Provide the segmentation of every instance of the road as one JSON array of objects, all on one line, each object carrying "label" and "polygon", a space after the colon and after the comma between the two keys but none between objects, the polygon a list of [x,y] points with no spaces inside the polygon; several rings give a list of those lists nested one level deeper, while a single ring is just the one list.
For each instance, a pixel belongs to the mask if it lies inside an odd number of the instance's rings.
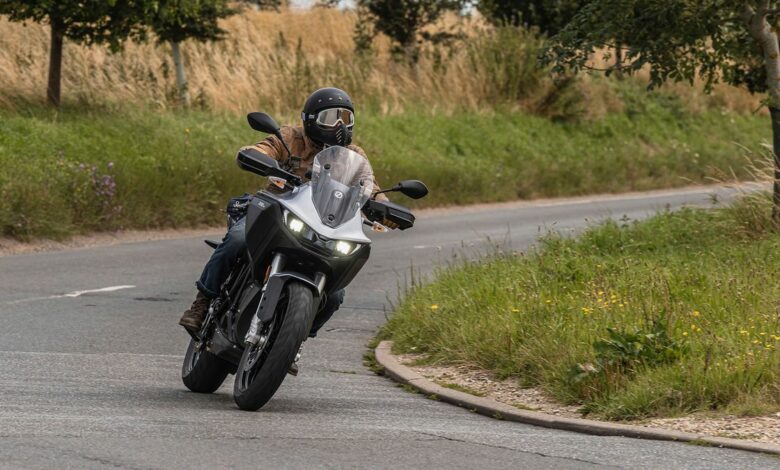
[{"label": "road", "polygon": [[[424,212],[413,231],[375,235],[372,258],[350,288],[344,305],[316,340],[306,343],[299,377],[289,377],[268,405],[258,413],[239,412],[232,401],[232,379],[213,395],[190,394],[180,382],[180,367],[188,336],[175,322],[194,297],[194,281],[210,251],[199,239],[179,239],[0,257],[0,468],[341,468],[579,468],[602,467],[643,468],[780,468],[779,459],[750,453],[674,443],[577,434],[494,420],[407,392],[363,367],[361,360],[367,342],[385,319],[388,299],[394,299],[411,265],[424,274],[456,253],[475,253],[488,237],[497,241],[509,237],[514,248],[526,249],[546,227],[569,232],[605,217],[641,218],[660,209],[692,205],[711,205],[711,189],[696,189],[673,192],[514,204]],[[730,190],[718,189],[720,199],[727,198]]]}]

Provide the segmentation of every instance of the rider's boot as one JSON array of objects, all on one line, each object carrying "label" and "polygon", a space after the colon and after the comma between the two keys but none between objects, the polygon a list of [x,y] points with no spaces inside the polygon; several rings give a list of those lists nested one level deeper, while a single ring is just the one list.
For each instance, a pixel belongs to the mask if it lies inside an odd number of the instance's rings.
[{"label": "rider's boot", "polygon": [[300,359],[302,350],[302,346],[301,346],[293,362],[289,367],[288,370],[288,374],[295,376],[297,376],[299,372],[299,369],[297,363]]},{"label": "rider's boot", "polygon": [[180,320],[179,324],[189,331],[194,332],[200,331],[203,319],[209,307],[211,300],[198,290],[196,298],[191,307],[185,311]]}]

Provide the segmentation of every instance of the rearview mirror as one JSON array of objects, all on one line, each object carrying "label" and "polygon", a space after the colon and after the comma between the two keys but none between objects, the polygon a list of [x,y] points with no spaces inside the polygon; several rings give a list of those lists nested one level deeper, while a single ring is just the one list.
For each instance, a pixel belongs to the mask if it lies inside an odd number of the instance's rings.
[{"label": "rearview mirror", "polygon": [[280,127],[272,117],[265,113],[259,112],[254,112],[247,115],[247,119],[249,124],[252,129],[269,134],[275,134],[279,133]]},{"label": "rearview mirror", "polygon": [[398,184],[394,189],[411,198],[415,199],[419,199],[427,195],[429,191],[425,184],[418,180],[405,180],[398,183]]}]

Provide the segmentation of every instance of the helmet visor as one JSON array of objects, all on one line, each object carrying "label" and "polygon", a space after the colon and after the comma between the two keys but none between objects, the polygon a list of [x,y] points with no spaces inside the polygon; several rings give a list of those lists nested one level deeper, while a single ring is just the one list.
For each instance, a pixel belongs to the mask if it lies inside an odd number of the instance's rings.
[{"label": "helmet visor", "polygon": [[354,124],[354,113],[350,110],[346,108],[331,108],[320,111],[317,115],[316,122],[319,126],[328,127],[335,127],[342,123],[348,127],[352,127]]}]

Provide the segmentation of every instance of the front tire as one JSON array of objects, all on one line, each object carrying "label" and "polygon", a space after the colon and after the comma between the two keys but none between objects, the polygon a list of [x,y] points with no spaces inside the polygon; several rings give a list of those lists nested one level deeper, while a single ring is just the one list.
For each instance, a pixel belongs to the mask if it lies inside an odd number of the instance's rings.
[{"label": "front tire", "polygon": [[185,356],[182,368],[182,379],[185,386],[190,390],[197,393],[212,393],[217,390],[221,386],[229,372],[229,364],[211,353],[205,350],[205,346],[191,339]]},{"label": "front tire", "polygon": [[249,344],[245,349],[237,370],[234,386],[234,399],[240,410],[255,411],[265,405],[273,396],[286,376],[289,367],[293,362],[303,341],[308,335],[314,314],[313,295],[309,287],[297,281],[291,281],[285,287],[276,310],[274,322],[271,326],[266,344],[261,348]]}]

